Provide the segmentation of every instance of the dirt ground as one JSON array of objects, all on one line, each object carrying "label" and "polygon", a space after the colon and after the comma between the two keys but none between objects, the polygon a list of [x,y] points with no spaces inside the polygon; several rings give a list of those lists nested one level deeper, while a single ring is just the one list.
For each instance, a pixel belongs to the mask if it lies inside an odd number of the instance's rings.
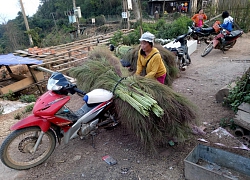
[{"label": "dirt ground", "polygon": [[[200,55],[205,46],[204,43],[199,44],[196,51],[191,55],[192,63],[185,71],[181,72],[181,76],[174,81],[172,88],[176,91],[185,96],[195,104],[196,104],[199,110],[199,118],[205,128],[205,135],[196,135],[194,138],[182,143],[160,149],[158,154],[153,156],[143,151],[140,144],[132,134],[128,134],[123,125],[111,131],[99,130],[94,139],[90,138],[82,140],[77,138],[71,141],[67,144],[58,145],[50,158],[44,163],[32,169],[23,171],[18,171],[7,168],[1,162],[0,167],[0,179],[23,179],[54,179],[67,180],[71,179],[102,180],[115,180],[119,179],[144,180],[148,179],[153,180],[185,180],[184,170],[185,170],[184,160],[196,145],[200,143],[206,145],[226,150],[249,158],[250,151],[233,147],[240,147],[242,144],[241,139],[234,137],[234,131],[227,127],[224,129],[219,129],[221,120],[229,120],[234,118],[234,113],[229,109],[216,102],[215,95],[220,89],[234,81],[244,73],[249,68],[250,58],[250,34],[248,33],[239,38],[235,46],[224,54],[218,50],[214,50],[208,55],[202,58]],[[17,112],[22,110],[20,109],[11,113],[0,116],[0,144],[9,132],[9,127],[17,121],[13,117]],[[106,155],[111,155],[118,163],[112,166],[105,163],[101,158]],[[75,108],[81,105],[81,98],[74,95],[70,103]],[[230,132],[233,136],[229,136],[225,135],[225,131]],[[225,130],[216,133],[212,131],[215,130]]]}]

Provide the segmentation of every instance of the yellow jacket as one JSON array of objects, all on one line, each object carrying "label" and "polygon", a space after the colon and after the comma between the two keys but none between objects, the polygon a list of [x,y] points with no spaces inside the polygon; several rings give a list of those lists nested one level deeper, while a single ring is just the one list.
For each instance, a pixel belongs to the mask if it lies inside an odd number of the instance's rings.
[{"label": "yellow jacket", "polygon": [[[140,75],[143,69],[146,65],[147,61],[150,59],[150,61],[148,62],[146,70],[146,75],[145,77],[154,79],[159,77],[167,73],[166,68],[160,54],[157,48],[153,47],[152,51],[145,57],[144,56],[140,54],[141,50],[142,49],[139,49],[138,54],[137,67],[136,74],[139,75]],[[151,59],[149,58],[156,52],[158,52],[158,53],[154,55]]]}]

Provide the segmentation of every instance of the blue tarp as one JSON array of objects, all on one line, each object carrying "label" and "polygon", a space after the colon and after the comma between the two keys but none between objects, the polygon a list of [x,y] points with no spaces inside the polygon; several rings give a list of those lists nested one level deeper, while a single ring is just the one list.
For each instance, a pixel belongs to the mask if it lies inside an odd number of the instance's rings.
[{"label": "blue tarp", "polygon": [[17,65],[24,64],[22,65],[29,64],[42,64],[42,61],[40,60],[32,59],[32,58],[17,56],[12,55],[14,54],[8,54],[6,55],[0,55],[0,65]]}]

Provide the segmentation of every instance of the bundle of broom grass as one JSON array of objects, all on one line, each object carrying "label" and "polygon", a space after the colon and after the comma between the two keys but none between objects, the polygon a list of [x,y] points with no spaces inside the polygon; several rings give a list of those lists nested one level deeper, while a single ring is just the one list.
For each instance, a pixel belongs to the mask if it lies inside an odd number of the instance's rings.
[{"label": "bundle of broom grass", "polygon": [[69,72],[70,76],[76,78],[78,87],[86,92],[98,88],[102,88],[113,92],[116,98],[114,100],[116,111],[122,123],[138,137],[146,149],[156,152],[156,147],[159,145],[167,145],[170,140],[176,140],[179,142],[186,140],[191,134],[191,126],[199,123],[196,117],[196,107],[186,98],[175,92],[169,87],[160,83],[155,80],[131,74],[127,69],[121,66],[120,60],[107,50],[107,48],[100,47],[95,49],[91,52],[87,61],[86,61],[80,66],[72,68]]}]

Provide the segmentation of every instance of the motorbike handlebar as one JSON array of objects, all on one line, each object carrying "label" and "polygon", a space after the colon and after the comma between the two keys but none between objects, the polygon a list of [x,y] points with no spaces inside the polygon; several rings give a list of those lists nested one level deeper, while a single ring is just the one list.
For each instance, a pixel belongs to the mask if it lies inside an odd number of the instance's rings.
[{"label": "motorbike handlebar", "polygon": [[83,95],[87,94],[76,87],[74,87],[73,90],[77,93],[81,94],[82,95]]}]

